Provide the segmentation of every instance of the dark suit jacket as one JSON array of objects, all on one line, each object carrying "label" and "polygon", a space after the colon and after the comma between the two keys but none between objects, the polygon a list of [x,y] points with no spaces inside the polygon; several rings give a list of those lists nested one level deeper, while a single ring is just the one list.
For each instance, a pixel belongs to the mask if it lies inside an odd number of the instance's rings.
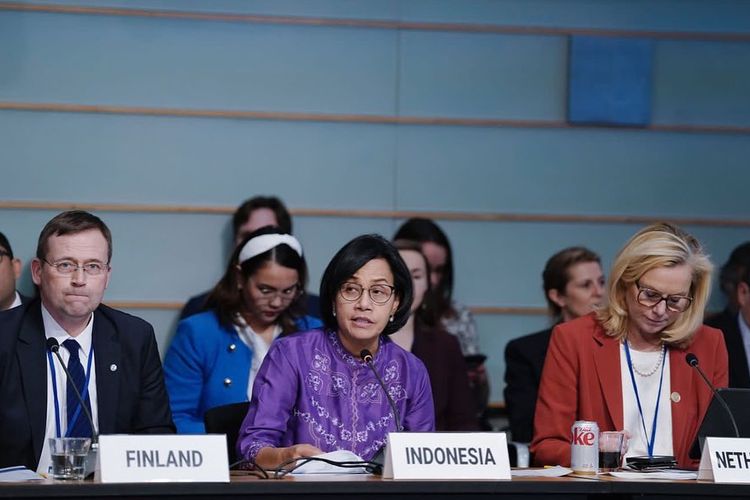
[{"label": "dark suit jacket", "polygon": [[552,329],[546,329],[511,341],[506,345],[505,354],[506,365],[504,398],[508,415],[512,439],[518,442],[527,443],[531,442],[533,435],[533,422],[538,390],[545,358],[550,339]]},{"label": "dark suit jacket", "polygon": [[723,332],[726,345],[729,356],[729,387],[750,388],[750,370],[748,367],[747,357],[738,322],[738,313],[725,309],[724,311],[705,320],[705,324],[719,329]]},{"label": "dark suit jacket", "polygon": [[[191,297],[186,303],[180,313],[179,320],[182,320],[193,315],[207,310],[207,300],[211,291],[206,291],[204,293]],[[307,315],[317,318],[321,318],[320,311],[320,305],[319,296],[310,294],[307,294],[307,301],[306,305],[307,309]]]},{"label": "dark suit jacket", "polygon": [[440,431],[471,431],[478,430],[478,418],[470,386],[465,363],[458,340],[454,336],[440,330],[425,330],[416,326],[414,342],[410,351],[424,363],[428,373],[431,385],[435,410],[435,430]]},{"label": "dark suit jacket", "polygon": [[[173,433],[175,429],[172,419],[156,342],[152,326],[141,319],[102,305],[94,313],[94,323],[92,335],[95,357],[99,432],[103,434],[126,433]],[[0,314],[0,433],[0,467],[22,465],[35,470],[40,457],[46,428],[48,372],[47,368],[46,341],[39,298],[28,303]]]}]

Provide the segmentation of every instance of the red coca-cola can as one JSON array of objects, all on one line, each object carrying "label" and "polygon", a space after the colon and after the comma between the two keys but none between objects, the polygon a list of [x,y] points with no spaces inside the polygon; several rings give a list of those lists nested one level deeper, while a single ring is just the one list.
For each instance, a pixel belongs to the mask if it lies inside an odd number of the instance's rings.
[{"label": "red coca-cola can", "polygon": [[593,421],[575,421],[571,429],[571,467],[574,472],[582,474],[598,474],[599,450],[599,446],[598,442],[599,434],[599,428],[597,423]]}]

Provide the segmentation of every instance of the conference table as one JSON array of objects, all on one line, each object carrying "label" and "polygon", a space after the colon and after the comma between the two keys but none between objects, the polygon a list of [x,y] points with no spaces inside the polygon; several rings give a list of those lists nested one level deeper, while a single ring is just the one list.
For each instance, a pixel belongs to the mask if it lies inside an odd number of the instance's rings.
[{"label": "conference table", "polygon": [[750,498],[750,485],[736,484],[718,484],[700,481],[638,480],[625,480],[604,476],[589,479],[573,477],[549,478],[514,478],[508,481],[472,480],[444,481],[387,480],[376,476],[358,475],[297,476],[268,480],[232,473],[230,483],[159,483],[103,484],[92,481],[65,482],[48,480],[28,483],[0,483],[0,498],[25,498],[142,499],[147,498],[187,500],[209,498],[266,498],[274,500],[304,500],[342,498],[354,498],[358,500],[376,500],[465,498],[488,499],[531,499],[553,496],[560,499],[581,499],[678,498],[682,499],[737,498]]}]

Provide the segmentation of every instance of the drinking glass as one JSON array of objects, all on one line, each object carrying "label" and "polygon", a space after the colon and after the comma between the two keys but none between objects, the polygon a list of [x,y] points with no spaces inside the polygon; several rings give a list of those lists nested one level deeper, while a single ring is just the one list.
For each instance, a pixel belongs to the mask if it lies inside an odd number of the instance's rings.
[{"label": "drinking glass", "polygon": [[608,472],[618,469],[621,465],[623,444],[625,440],[624,432],[620,431],[602,431],[599,436],[599,468],[600,472]]},{"label": "drinking glass", "polygon": [[79,480],[84,479],[84,466],[91,442],[90,438],[69,437],[49,438],[49,445],[52,463],[50,476],[54,479],[75,480]]}]

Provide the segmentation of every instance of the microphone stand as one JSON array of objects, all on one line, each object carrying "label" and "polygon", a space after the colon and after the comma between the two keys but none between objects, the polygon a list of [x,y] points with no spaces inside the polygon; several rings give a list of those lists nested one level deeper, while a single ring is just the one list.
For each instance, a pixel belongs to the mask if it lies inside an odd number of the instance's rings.
[{"label": "microphone stand", "polygon": [[[389,393],[383,381],[378,373],[375,369],[373,362],[373,357],[370,351],[364,348],[360,353],[360,357],[369,367],[375,376],[381,388],[382,389],[393,412],[397,431],[400,432],[404,430],[400,422],[400,416],[396,405]],[[373,472],[375,475],[382,475],[383,471],[383,465],[385,461],[385,449],[387,445],[383,445],[370,461],[378,465]]]},{"label": "microphone stand", "polygon": [[[718,401],[729,417],[731,423],[736,437],[739,439],[740,435],[736,421],[732,412],[728,405],[722,396],[714,386],[700,367],[698,359],[696,355],[692,353],[688,353],[685,358],[685,359],[689,366],[696,369],[705,383],[712,392],[714,398]],[[696,436],[696,441],[699,446],[699,450],[702,454],[704,443],[700,438],[700,436]],[[695,449],[695,445],[693,445],[693,449]]]},{"label": "microphone stand", "polygon": [[[92,435],[90,447],[84,465],[84,477],[87,477],[95,472],[98,452],[98,433],[91,414],[85,404],[84,399],[75,384],[71,383],[73,389],[83,412],[88,420],[92,430]],[[59,342],[54,338],[47,338],[47,346],[48,350],[53,353],[58,360],[69,381],[73,379],[59,352]]]},{"label": "microphone stand", "polygon": [[373,357],[369,350],[363,349],[360,354],[361,357],[371,370],[375,376],[386,397],[388,402],[392,409],[394,414],[396,429],[399,432],[404,431],[400,421],[400,416],[398,410],[385,385],[373,364]]}]

